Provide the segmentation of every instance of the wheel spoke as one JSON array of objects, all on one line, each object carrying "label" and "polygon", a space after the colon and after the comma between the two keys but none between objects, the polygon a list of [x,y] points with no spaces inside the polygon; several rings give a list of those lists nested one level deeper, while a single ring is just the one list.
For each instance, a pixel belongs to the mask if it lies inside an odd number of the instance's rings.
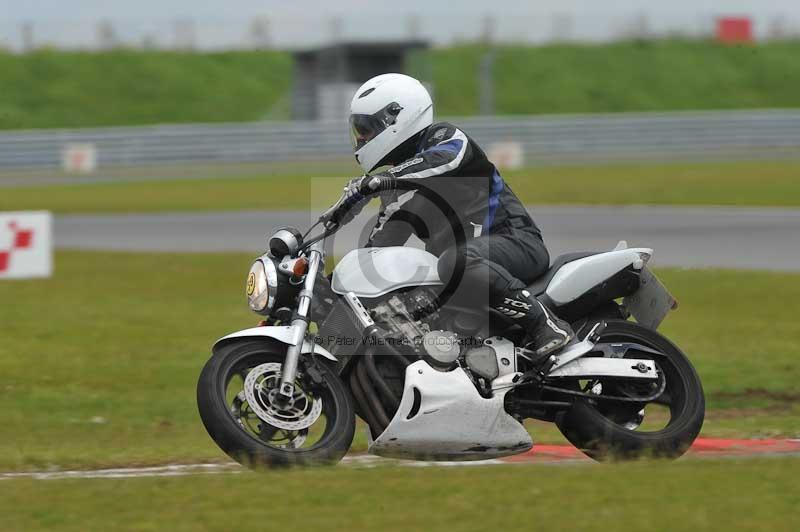
[{"label": "wheel spoke", "polygon": [[243,430],[267,444],[276,448],[293,449],[303,446],[308,434],[308,427],[318,422],[322,409],[322,399],[303,389],[301,378],[295,382],[295,388],[289,403],[284,407],[278,407],[275,402],[280,381],[281,364],[274,362],[267,362],[259,365],[233,370],[232,375],[243,377],[242,388],[238,388],[238,382],[228,382],[240,390],[230,401],[230,411]]}]

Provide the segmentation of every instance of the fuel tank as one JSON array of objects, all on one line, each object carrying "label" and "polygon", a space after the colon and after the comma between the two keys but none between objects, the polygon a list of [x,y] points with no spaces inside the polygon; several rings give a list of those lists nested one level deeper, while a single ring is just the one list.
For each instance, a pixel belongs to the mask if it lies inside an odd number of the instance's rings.
[{"label": "fuel tank", "polygon": [[397,289],[415,286],[429,286],[442,284],[439,278],[437,268],[438,258],[423,250],[410,247],[396,246],[392,247],[353,249],[341,259],[333,271],[332,288],[334,292],[341,295],[352,292],[358,297],[369,298],[378,297]]}]

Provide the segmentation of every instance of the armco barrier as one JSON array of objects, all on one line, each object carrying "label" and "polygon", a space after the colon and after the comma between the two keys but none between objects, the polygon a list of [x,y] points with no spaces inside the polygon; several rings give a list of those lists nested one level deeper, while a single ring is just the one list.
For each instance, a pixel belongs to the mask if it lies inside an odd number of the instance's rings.
[{"label": "armco barrier", "polygon": [[[487,148],[497,142],[516,142],[521,146],[525,165],[609,161],[761,159],[775,157],[800,157],[800,110],[765,110],[760,111],[693,112],[505,117],[478,117],[451,119]],[[95,145],[98,166],[218,162],[241,162],[322,160],[346,156],[350,149],[346,125],[338,122],[298,122],[168,125],[93,129],[13,131],[0,132],[0,168],[58,168],[62,163],[62,153],[70,144]]]}]

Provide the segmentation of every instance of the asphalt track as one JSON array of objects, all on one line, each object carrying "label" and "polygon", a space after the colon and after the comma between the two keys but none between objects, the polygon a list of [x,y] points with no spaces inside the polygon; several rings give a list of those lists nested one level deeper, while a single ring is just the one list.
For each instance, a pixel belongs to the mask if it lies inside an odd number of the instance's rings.
[{"label": "asphalt track", "polygon": [[[525,453],[505,458],[465,462],[443,462],[405,461],[386,459],[371,455],[350,455],[343,458],[342,465],[348,467],[374,467],[396,465],[407,467],[444,467],[535,464],[590,464],[594,463],[577,449],[568,445],[535,445],[533,449]],[[90,470],[16,472],[8,473],[0,473],[0,481],[22,478],[41,480],[104,478],[115,478],[158,477],[221,473],[239,473],[247,471],[236,463],[201,463],[199,464],[175,464],[160,466]],[[782,440],[778,439],[748,440],[697,438],[684,459],[709,458],[750,458],[772,456],[800,455],[800,439]]]},{"label": "asphalt track", "polygon": [[[800,271],[800,209],[697,207],[645,207],[531,206],[529,210],[541,228],[553,256],[564,252],[584,250],[599,251],[613,248],[619,240],[626,240],[630,246],[654,247],[654,263],[661,266],[708,267],[786,271]],[[255,253],[265,248],[265,236],[278,226],[291,225],[304,229],[313,222],[312,213],[304,211],[248,211],[242,212],[106,215],[62,215],[56,217],[55,230],[56,247],[63,249],[150,251],[241,251]],[[364,240],[374,212],[364,214],[337,235],[332,251],[339,256]]]}]

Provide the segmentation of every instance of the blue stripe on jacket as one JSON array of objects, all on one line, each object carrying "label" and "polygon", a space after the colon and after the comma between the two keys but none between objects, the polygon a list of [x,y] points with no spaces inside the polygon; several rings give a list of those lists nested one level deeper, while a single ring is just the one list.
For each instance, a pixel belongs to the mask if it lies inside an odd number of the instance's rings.
[{"label": "blue stripe on jacket", "polygon": [[463,146],[463,140],[459,139],[453,139],[444,143],[438,144],[424,151],[423,153],[427,153],[437,151],[444,151],[453,153],[458,154],[461,150]]},{"label": "blue stripe on jacket", "polygon": [[481,234],[486,235],[490,234],[492,226],[494,222],[496,211],[500,203],[499,197],[504,188],[504,181],[497,171],[496,169],[492,175],[491,188],[488,203],[488,208],[483,222]]}]

